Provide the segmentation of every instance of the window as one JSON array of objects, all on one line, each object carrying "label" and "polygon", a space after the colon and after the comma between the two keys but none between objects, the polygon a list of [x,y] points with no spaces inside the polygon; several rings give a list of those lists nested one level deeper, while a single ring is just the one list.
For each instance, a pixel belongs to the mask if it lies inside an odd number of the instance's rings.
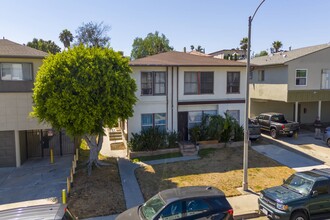
[{"label": "window", "polygon": [[307,84],[307,70],[296,70],[296,85],[301,86],[306,86]]},{"label": "window", "polygon": [[33,80],[32,73],[32,64],[28,63],[0,63],[1,80],[12,81],[22,81]]},{"label": "window", "polygon": [[317,185],[315,185],[313,190],[316,190],[317,191],[319,195],[324,194],[328,194],[329,192],[329,181],[327,180],[322,180],[324,181],[320,181],[315,184]]},{"label": "window", "polygon": [[263,70],[259,70],[258,73],[258,81],[264,81],[265,79],[265,71]]},{"label": "window", "polygon": [[160,216],[162,220],[171,220],[178,219],[182,218],[182,203],[181,201],[177,201],[170,204],[161,212]]},{"label": "window", "polygon": [[165,72],[142,72],[141,75],[141,95],[164,95],[166,92],[166,77]]},{"label": "window", "polygon": [[226,113],[234,119],[239,123],[240,123],[240,111],[238,110],[227,110]]},{"label": "window", "polygon": [[202,111],[188,112],[188,129],[189,129],[201,124],[203,116],[210,115],[216,115],[217,113],[217,111],[215,110],[210,110],[206,111]]},{"label": "window", "polygon": [[239,93],[240,91],[240,72],[227,72],[227,93]]},{"label": "window", "polygon": [[207,202],[201,199],[193,199],[191,200],[187,200],[186,202],[187,216],[191,216],[197,214],[205,212],[207,212],[210,208]]},{"label": "window", "polygon": [[212,94],[213,92],[214,77],[214,73],[212,72],[185,72],[184,77],[184,94]]},{"label": "window", "polygon": [[322,71],[322,82],[321,89],[330,89],[330,71],[329,69],[325,69],[323,70]]},{"label": "window", "polygon": [[160,130],[165,131],[166,129],[166,114],[164,113],[156,113],[152,114],[142,114],[141,117],[141,129],[144,130],[155,127],[158,127]]}]

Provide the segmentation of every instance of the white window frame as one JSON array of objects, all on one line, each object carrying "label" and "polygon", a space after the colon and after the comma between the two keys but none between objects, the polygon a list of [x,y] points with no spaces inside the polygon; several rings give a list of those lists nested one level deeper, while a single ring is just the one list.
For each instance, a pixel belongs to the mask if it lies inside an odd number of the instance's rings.
[{"label": "white window frame", "polygon": [[[308,76],[308,70],[306,69],[296,69],[295,74],[295,86],[300,86],[298,87],[303,86],[307,86],[308,82],[307,80]],[[305,78],[306,80],[306,81],[305,85],[297,85],[297,79],[302,79]],[[297,77],[297,71],[306,71],[306,76],[304,77]]]}]

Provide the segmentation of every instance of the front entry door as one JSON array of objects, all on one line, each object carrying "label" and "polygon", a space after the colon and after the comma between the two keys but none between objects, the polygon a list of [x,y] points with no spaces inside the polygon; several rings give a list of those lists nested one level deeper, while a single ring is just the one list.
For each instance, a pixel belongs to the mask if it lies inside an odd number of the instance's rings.
[{"label": "front entry door", "polygon": [[178,112],[178,130],[180,135],[180,139],[186,141],[188,140],[188,112]]}]

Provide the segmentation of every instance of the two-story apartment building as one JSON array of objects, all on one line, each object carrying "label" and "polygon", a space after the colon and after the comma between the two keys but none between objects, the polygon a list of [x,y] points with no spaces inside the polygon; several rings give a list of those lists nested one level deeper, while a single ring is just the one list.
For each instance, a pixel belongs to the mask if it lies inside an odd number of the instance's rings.
[{"label": "two-story apartment building", "polygon": [[254,69],[251,75],[250,92],[250,115],[255,116],[262,112],[282,112],[286,114],[287,118],[302,123],[312,123],[318,115],[323,122],[330,122],[330,44],[324,44],[322,45],[312,46],[278,53],[267,56],[252,58],[251,63],[255,65]]},{"label": "two-story apartment building", "polygon": [[[64,154],[73,150],[72,141],[68,140],[68,137],[61,134],[54,134],[49,125],[39,123],[37,119],[28,116],[32,110],[32,91],[35,77],[39,68],[42,64],[42,60],[47,56],[47,53],[22,45],[13,42],[6,39],[0,39],[0,130],[0,167],[6,166],[19,166],[29,158],[38,157],[49,154],[49,146],[52,145],[55,154]],[[66,139],[67,146],[59,146],[64,143],[62,139]]]},{"label": "two-story apartment building", "polygon": [[134,116],[128,120],[128,138],[130,138],[132,133],[136,133],[148,127],[158,126],[170,131],[176,131],[180,132],[184,140],[188,140],[188,129],[201,122],[202,114],[223,114],[226,112],[238,120],[240,124],[244,124],[244,115],[246,83],[246,71],[244,63],[191,54],[182,52],[171,51],[135,60],[130,62],[133,72],[138,88],[136,94],[138,101],[134,108]]}]

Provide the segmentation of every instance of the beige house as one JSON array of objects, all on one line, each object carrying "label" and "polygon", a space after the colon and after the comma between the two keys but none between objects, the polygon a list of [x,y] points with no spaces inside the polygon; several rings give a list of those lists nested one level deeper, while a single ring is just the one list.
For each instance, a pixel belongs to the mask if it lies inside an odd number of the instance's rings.
[{"label": "beige house", "polygon": [[251,59],[251,64],[255,65],[250,76],[250,114],[252,117],[264,112],[281,112],[285,114],[288,119],[303,123],[312,123],[318,115],[323,122],[330,122],[330,44],[324,44],[322,45],[312,46],[278,53]]},{"label": "beige house", "polygon": [[[39,68],[42,64],[42,61],[47,53],[25,46],[13,42],[6,39],[0,39],[0,129],[0,167],[9,166],[14,166],[18,167],[29,158],[37,157],[41,157],[49,154],[49,145],[54,145],[55,154],[63,154],[72,150],[71,147],[62,146],[63,142],[58,140],[55,136],[51,141],[49,137],[52,133],[49,126],[44,124],[39,124],[37,119],[31,118],[29,115],[32,110],[32,90],[35,77]],[[68,138],[60,135],[60,139]]]},{"label": "beige house", "polygon": [[130,65],[133,71],[133,77],[136,81],[138,89],[136,93],[138,101],[134,107],[134,116],[128,119],[128,138],[132,137],[131,133],[137,133],[146,128],[157,126],[169,131],[176,131],[180,133],[183,140],[188,140],[188,129],[201,122],[202,116],[206,114],[211,115],[228,113],[239,121],[240,124],[244,124],[244,118],[246,82],[246,64],[234,61],[219,59],[207,56],[203,56],[182,52],[171,51],[131,61]]}]

